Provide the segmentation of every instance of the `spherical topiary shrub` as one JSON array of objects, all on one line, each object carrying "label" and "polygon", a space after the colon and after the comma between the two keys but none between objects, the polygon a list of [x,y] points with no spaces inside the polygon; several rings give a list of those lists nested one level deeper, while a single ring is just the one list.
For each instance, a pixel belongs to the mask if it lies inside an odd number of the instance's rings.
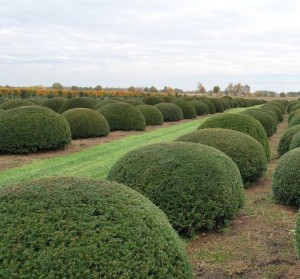
[{"label": "spherical topiary shrub", "polygon": [[239,114],[224,114],[211,117],[206,120],[200,125],[198,129],[211,128],[218,128],[229,129],[239,131],[249,135],[256,139],[262,146],[264,150],[268,160],[270,159],[270,151],[268,139],[267,135],[261,123],[252,117],[247,115],[238,113]]},{"label": "spherical topiary shrub", "polygon": [[296,113],[298,114],[295,114],[289,122],[288,127],[290,128],[296,125],[299,125],[300,123],[300,113]]},{"label": "spherical topiary shrub", "polygon": [[97,111],[91,109],[81,108],[76,108],[68,110],[62,114],[68,122],[70,126],[72,137],[73,139],[84,138],[99,137],[108,135],[110,131],[109,126],[106,119]]},{"label": "spherical topiary shrub", "polygon": [[300,115],[300,109],[298,109],[293,111],[289,114],[288,121],[289,123],[295,115]]},{"label": "spherical topiary shrub", "polygon": [[299,171],[300,165],[300,148],[295,148],[282,156],[279,161],[276,167],[273,175],[272,184],[273,193],[276,200],[281,203],[287,205],[291,205],[295,206],[300,207],[300,175]]},{"label": "spherical topiary shrub", "polygon": [[43,150],[55,150],[64,148],[71,140],[71,134],[69,125],[65,118],[48,108],[36,106],[25,106],[12,109],[1,113],[0,122],[0,153],[28,153]]},{"label": "spherical topiary shrub", "polygon": [[219,99],[211,98],[210,100],[214,105],[217,113],[219,112],[223,112],[225,109],[223,105],[223,102]]},{"label": "spherical topiary shrub", "polygon": [[203,102],[202,102],[198,100],[192,100],[190,101],[189,101],[194,107],[196,111],[197,115],[202,115],[209,114],[209,106]]},{"label": "spherical topiary shrub", "polygon": [[122,102],[123,101],[112,99],[108,99],[103,101],[102,101],[97,104],[96,103],[96,108],[97,110],[104,106],[109,104]]},{"label": "spherical topiary shrub", "polygon": [[147,96],[142,99],[142,100],[145,104],[150,105],[156,105],[154,104],[162,103],[162,99],[160,97],[156,96]]},{"label": "spherical topiary shrub", "polygon": [[210,128],[206,129],[202,129],[191,132],[178,138],[178,141],[198,143],[211,146],[223,152],[231,158],[237,165],[239,169],[245,186],[248,186],[255,182],[263,175],[267,168],[267,159],[264,150],[258,141],[246,134],[234,130],[215,128]]},{"label": "spherical topiary shrub", "polygon": [[78,98],[72,98],[67,100],[65,104],[63,104],[61,108],[60,113],[62,113],[70,109],[77,108],[87,108],[91,109],[96,110],[95,102],[90,98],[82,97]]},{"label": "spherical topiary shrub", "polygon": [[161,96],[161,100],[166,103],[171,103],[174,99],[174,97],[172,96]]},{"label": "spherical topiary shrub", "polygon": [[118,130],[128,131],[132,130],[139,131],[145,130],[146,124],[145,119],[139,109],[132,105],[124,102],[118,102],[116,103],[109,104],[102,107],[98,110],[106,119],[109,125],[111,131]]},{"label": "spherical topiary shrub", "polygon": [[56,98],[52,98],[47,100],[42,103],[42,106],[46,106],[46,107],[50,108],[56,112],[60,113],[61,108],[67,101],[67,99],[60,97],[54,97]]},{"label": "spherical topiary shrub", "polygon": [[149,105],[140,105],[136,107],[140,110],[144,117],[146,122],[146,125],[160,125],[164,123],[164,121],[162,113],[161,114],[160,110],[153,106]]},{"label": "spherical topiary shrub", "polygon": [[159,109],[163,116],[164,121],[169,122],[178,121],[183,119],[183,113],[181,108],[174,104],[170,103],[159,103],[161,104],[157,104],[153,107],[155,107],[158,109]]},{"label": "spherical topiary shrub", "polygon": [[279,155],[281,156],[285,154],[285,153],[289,151],[290,145],[294,136],[299,132],[300,132],[300,124],[298,125],[296,125],[286,130],[284,134],[283,134],[281,138],[278,146],[278,150],[277,150]]},{"label": "spherical topiary shrub", "polygon": [[0,109],[7,110],[18,107],[25,106],[32,106],[36,105],[32,102],[27,100],[9,100],[7,101],[6,101],[0,105]]},{"label": "spherical topiary shrub", "polygon": [[269,110],[273,111],[277,114],[278,122],[281,122],[283,119],[283,112],[282,114],[280,107],[279,109],[276,105],[272,104],[274,105],[270,104],[265,104],[267,105],[263,105],[261,108],[265,110]]},{"label": "spherical topiary shrub", "polygon": [[145,104],[141,99],[133,98],[128,98],[130,99],[126,99],[125,102],[131,104],[135,106],[145,105]]},{"label": "spherical topiary shrub", "polygon": [[248,115],[254,118],[260,122],[264,128],[266,132],[268,137],[272,136],[274,134],[275,130],[275,125],[276,125],[273,118],[268,114],[265,112],[258,109],[248,109],[246,110],[240,113],[242,113]]},{"label": "spherical topiary shrub", "polygon": [[293,137],[289,147],[289,150],[293,150],[294,149],[300,147],[300,132],[297,132]]},{"label": "spherical topiary shrub", "polygon": [[189,102],[182,99],[177,98],[171,102],[181,108],[181,111],[182,109],[184,119],[190,119],[198,117],[195,109],[193,105]]},{"label": "spherical topiary shrub", "polygon": [[200,101],[208,105],[209,109],[209,113],[211,114],[215,114],[216,113],[216,109],[214,104],[208,99],[204,98],[202,98],[198,100],[200,100]]},{"label": "spherical topiary shrub", "polygon": [[191,143],[177,142],[152,144],[135,150],[128,153],[119,160],[115,164],[109,172],[108,179],[122,183],[138,191],[147,197],[167,214],[174,228],[180,233],[189,236],[195,231],[203,229],[210,229],[224,226],[229,220],[233,218],[243,204],[244,196],[242,180],[238,169],[236,165],[228,156],[216,149],[205,145]]},{"label": "spherical topiary shrub", "polygon": [[146,198],[124,185],[105,181],[82,178],[64,178],[60,177],[33,181],[0,189],[0,208],[1,212],[0,225],[0,254],[3,259],[0,264],[2,278],[151,278],[182,278],[189,279],[193,278],[191,269],[181,240],[171,227],[164,213]]}]

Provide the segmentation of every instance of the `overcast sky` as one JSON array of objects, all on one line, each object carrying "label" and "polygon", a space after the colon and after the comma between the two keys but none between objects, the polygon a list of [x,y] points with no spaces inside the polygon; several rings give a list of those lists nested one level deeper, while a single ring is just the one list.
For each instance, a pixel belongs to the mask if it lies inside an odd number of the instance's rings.
[{"label": "overcast sky", "polygon": [[161,89],[164,85],[190,90],[195,90],[198,82],[202,82],[207,89],[219,84],[223,90],[229,82],[248,83],[253,91],[260,89],[280,91],[300,91],[300,1],[256,0],[140,0],[0,0],[0,84],[21,86],[36,85],[40,84],[49,86],[58,81],[63,85],[94,86],[98,85],[115,87],[142,86],[155,86]]}]

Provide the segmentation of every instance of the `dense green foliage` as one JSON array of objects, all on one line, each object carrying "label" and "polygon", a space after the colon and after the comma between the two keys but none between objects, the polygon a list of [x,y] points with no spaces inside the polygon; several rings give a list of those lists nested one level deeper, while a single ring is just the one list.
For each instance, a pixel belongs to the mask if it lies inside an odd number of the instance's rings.
[{"label": "dense green foliage", "polygon": [[172,96],[161,96],[162,101],[166,103],[171,103],[173,101],[174,97]]},{"label": "dense green foliage", "polygon": [[211,146],[223,152],[231,158],[237,165],[239,169],[245,186],[250,185],[255,182],[263,175],[267,168],[267,159],[264,150],[257,140],[246,134],[234,130],[215,128],[210,128],[206,129],[201,129],[182,136],[176,140],[180,141],[198,143]]},{"label": "dense green foliage", "polygon": [[276,200],[281,203],[287,205],[291,205],[295,206],[300,207],[300,171],[299,173],[300,165],[300,148],[295,148],[282,156],[279,161],[276,167],[273,175],[272,184],[273,193]]},{"label": "dense green foliage", "polygon": [[229,129],[239,131],[249,135],[256,139],[262,146],[264,150],[268,160],[270,159],[270,151],[268,139],[267,135],[263,127],[260,122],[256,120],[252,117],[244,114],[239,113],[237,114],[227,114],[217,115],[210,118],[203,122],[199,127],[199,129],[210,128],[218,128]]},{"label": "dense green foliage", "polygon": [[0,278],[104,278],[108,279],[137,278],[180,278],[192,279],[192,272],[182,242],[171,227],[164,213],[143,196],[123,185],[106,181],[77,178],[64,178],[60,177],[34,181],[5,188],[0,190],[0,233],[1,237],[0,248]]},{"label": "dense green foliage", "polygon": [[142,113],[134,106],[130,104],[123,102],[117,102],[115,103],[109,104],[102,107],[98,110],[106,119],[109,125],[111,131],[118,130],[128,131],[133,130],[139,131],[141,130],[145,130],[146,124],[145,120]]},{"label": "dense green foliage", "polygon": [[142,100],[145,104],[150,105],[154,105],[162,102],[162,99],[160,97],[156,96],[147,96],[142,99]]},{"label": "dense green foliage", "polygon": [[62,114],[68,122],[70,126],[72,137],[73,139],[106,136],[108,135],[110,131],[109,126],[106,119],[100,113],[96,111],[91,109],[81,108],[76,108],[68,110]]},{"label": "dense green foliage", "polygon": [[299,125],[300,123],[300,113],[296,113],[298,114],[294,114],[294,115],[289,122],[288,127],[290,128],[296,125]]},{"label": "dense green foliage", "polygon": [[284,134],[282,136],[279,143],[278,148],[278,154],[281,156],[285,154],[285,153],[289,151],[290,145],[294,136],[299,132],[300,132],[300,124],[298,125],[296,125],[286,130]]},{"label": "dense green foliage", "polygon": [[216,109],[214,105],[210,100],[211,99],[203,98],[198,99],[203,102],[207,105],[208,105],[209,109],[209,113],[211,114],[215,114],[216,113]]},{"label": "dense green foliage", "polygon": [[97,104],[96,103],[96,108],[97,110],[106,105],[114,103],[122,102],[123,101],[112,99],[106,99],[108,100],[104,100],[100,102]]},{"label": "dense green foliage", "polygon": [[158,109],[159,109],[163,116],[164,121],[169,122],[178,121],[183,119],[183,113],[181,109],[181,108],[174,104],[170,103],[159,103],[161,104],[157,104],[153,107],[155,107]]},{"label": "dense green foliage", "polygon": [[174,104],[181,108],[181,111],[182,109],[184,119],[190,119],[195,118],[197,117],[197,113],[193,105],[189,102],[179,98],[177,98],[172,101],[173,105]]},{"label": "dense green foliage", "polygon": [[62,113],[70,109],[77,108],[87,108],[91,109],[96,110],[95,101],[91,98],[85,97],[81,97],[79,98],[72,98],[67,100],[66,103],[63,104],[60,111]]},{"label": "dense green foliage", "polygon": [[52,109],[53,110],[58,113],[61,111],[61,107],[67,102],[67,99],[60,97],[54,97],[56,98],[52,98],[48,99],[42,103],[42,106],[45,106]]},{"label": "dense green foliage", "polygon": [[32,106],[36,105],[32,102],[27,100],[8,100],[4,102],[0,105],[0,109],[7,110],[18,107],[25,106]]},{"label": "dense green foliage", "polygon": [[131,104],[135,106],[144,105],[146,104],[140,99],[134,98],[129,98],[125,100],[125,102]]},{"label": "dense green foliage", "polygon": [[210,229],[223,227],[229,220],[233,218],[243,204],[244,200],[243,186],[241,177],[238,169],[236,165],[228,156],[216,149],[205,145],[191,143],[177,142],[161,143],[149,145],[129,152],[118,161],[115,164],[109,172],[108,179],[122,183],[138,191],[147,197],[167,214],[174,228],[180,233],[189,236],[195,231],[203,229]]},{"label": "dense green foliage", "polygon": [[28,153],[43,150],[52,150],[65,148],[64,147],[71,142],[71,135],[70,128],[65,118],[48,108],[36,106],[21,106],[1,113],[0,122],[0,153]]},{"label": "dense green foliage", "polygon": [[300,131],[296,133],[292,138],[292,140],[290,144],[289,149],[290,150],[300,147]]},{"label": "dense green foliage", "polygon": [[196,111],[197,115],[202,115],[209,114],[209,106],[203,102],[198,100],[193,100],[189,101],[194,107]]},{"label": "dense green foliage", "polygon": [[144,117],[146,122],[146,125],[160,125],[164,123],[164,121],[162,113],[161,114],[160,110],[153,106],[149,105],[140,105],[136,107],[140,110]]},{"label": "dense green foliage", "polygon": [[279,122],[283,121],[283,114],[280,108],[274,104],[266,104],[261,107],[264,110],[270,110],[276,113],[278,121]]},{"label": "dense green foliage", "polygon": [[211,98],[210,100],[214,105],[217,113],[222,112],[225,110],[224,105],[221,99]]}]

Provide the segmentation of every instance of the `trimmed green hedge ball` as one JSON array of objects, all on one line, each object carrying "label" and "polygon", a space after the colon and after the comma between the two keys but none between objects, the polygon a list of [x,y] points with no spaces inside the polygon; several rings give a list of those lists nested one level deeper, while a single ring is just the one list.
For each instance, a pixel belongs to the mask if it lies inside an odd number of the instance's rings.
[{"label": "trimmed green hedge ball", "polygon": [[145,104],[141,99],[133,98],[128,98],[130,99],[126,99],[125,102],[131,104],[135,106],[145,105]]},{"label": "trimmed green hedge ball", "polygon": [[227,224],[236,214],[243,204],[244,200],[244,194],[242,180],[238,169],[235,163],[226,155],[215,148],[199,144],[180,142],[171,142],[154,144],[139,148],[128,153],[115,163],[108,175],[108,180],[120,182],[136,190],[147,197],[155,204],[165,212],[174,228],[180,233],[184,235],[190,236],[197,230],[219,228]]},{"label": "trimmed green hedge ball", "polygon": [[168,278],[189,279],[193,278],[191,266],[186,255],[183,243],[171,227],[164,213],[146,198],[124,185],[105,181],[82,178],[64,178],[60,177],[38,180],[0,189],[0,208],[1,212],[0,225],[1,240],[0,245],[0,273],[3,278],[118,278],[154,278],[163,279]]},{"label": "trimmed green hedge ball", "polygon": [[108,99],[103,101],[102,101],[97,104],[96,103],[96,108],[97,110],[104,106],[109,104],[123,102],[123,101],[112,99]]},{"label": "trimmed green hedge ball", "polygon": [[214,104],[209,100],[211,99],[204,98],[200,98],[199,100],[207,105],[208,105],[209,109],[209,113],[211,114],[215,114],[216,113],[216,109]]},{"label": "trimmed green hedge ball", "polygon": [[12,109],[17,107],[26,106],[33,106],[37,105],[32,102],[27,100],[8,100],[4,102],[0,105],[0,109],[7,110]]},{"label": "trimmed green hedge ball", "polygon": [[300,147],[300,132],[297,132],[292,138],[292,140],[290,144],[289,149],[290,150]]},{"label": "trimmed green hedge ball", "polygon": [[56,98],[52,98],[47,100],[42,103],[42,106],[45,106],[52,109],[53,110],[58,113],[60,112],[61,108],[67,101],[67,99],[60,97],[54,97]]},{"label": "trimmed green hedge ball", "polygon": [[197,113],[193,105],[189,102],[182,99],[177,98],[171,102],[181,108],[181,111],[182,109],[184,119],[190,119],[195,118],[197,117]]},{"label": "trimmed green hedge ball", "polygon": [[223,103],[221,99],[212,98],[208,100],[214,104],[214,105],[217,113],[222,112],[225,110]]},{"label": "trimmed green hedge ball", "polygon": [[86,97],[82,97],[78,98],[72,98],[67,100],[66,103],[63,104],[61,108],[60,113],[62,113],[70,109],[77,108],[87,108],[91,109],[96,110],[95,102],[93,99]]},{"label": "trimmed green hedge ball", "polygon": [[196,111],[197,115],[202,115],[209,114],[209,106],[203,102],[198,100],[192,100],[188,102],[191,103],[194,107]]},{"label": "trimmed green hedge ball", "polygon": [[174,104],[170,103],[159,103],[161,104],[157,104],[153,107],[155,107],[158,109],[159,109],[163,116],[164,120],[164,121],[169,122],[178,121],[183,119],[183,113],[181,108]]},{"label": "trimmed green hedge ball", "polygon": [[156,96],[147,96],[142,99],[142,100],[145,104],[150,105],[155,105],[159,103],[162,103],[162,99],[160,97]]},{"label": "trimmed green hedge ball", "polygon": [[160,110],[153,106],[149,105],[140,105],[136,107],[141,111],[145,119],[146,123],[146,125],[160,125],[164,123],[164,121],[162,113],[161,114]]},{"label": "trimmed green hedge ball", "polygon": [[286,130],[284,134],[283,134],[281,138],[278,146],[278,150],[277,150],[279,155],[281,156],[285,154],[285,153],[289,151],[290,147],[290,145],[294,136],[299,132],[300,132],[300,124],[298,125],[296,125]]}]

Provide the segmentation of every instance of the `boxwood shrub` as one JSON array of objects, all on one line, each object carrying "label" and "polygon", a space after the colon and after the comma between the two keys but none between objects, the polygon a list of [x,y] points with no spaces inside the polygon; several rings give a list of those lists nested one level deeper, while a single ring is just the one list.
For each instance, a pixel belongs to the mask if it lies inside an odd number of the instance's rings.
[{"label": "boxwood shrub", "polygon": [[131,189],[120,184],[105,181],[82,178],[64,178],[60,177],[39,180],[0,189],[0,208],[1,212],[0,225],[1,240],[0,245],[0,274],[2,278],[161,278],[193,279],[192,271],[181,240],[171,227],[164,213],[146,198]]},{"label": "boxwood shrub", "polygon": [[61,108],[60,113],[62,113],[70,109],[77,108],[87,108],[91,109],[96,110],[95,101],[91,98],[85,97],[82,97],[78,98],[72,98],[67,100],[66,103],[63,104]]},{"label": "boxwood shrub", "polygon": [[215,128],[210,128],[206,129],[202,129],[191,132],[176,139],[180,141],[198,143],[211,146],[223,152],[231,158],[237,165],[242,176],[243,182],[246,187],[257,181],[263,175],[267,168],[267,159],[264,151],[259,142],[249,135],[234,130]]},{"label": "boxwood shrub", "polygon": [[233,218],[242,206],[244,201],[244,196],[242,180],[238,169],[235,163],[226,155],[220,151],[212,147],[200,144],[181,142],[168,142],[149,145],[129,152],[116,162],[110,171],[108,176],[108,180],[120,182],[136,190],[144,195],[165,212],[174,228],[183,235],[190,236],[196,231],[206,229],[220,228],[227,224],[227,222]]},{"label": "boxwood shrub", "polygon": [[18,107],[25,106],[32,106],[36,105],[32,102],[27,100],[8,100],[6,101],[0,105],[0,109],[7,110]]},{"label": "boxwood shrub", "polygon": [[91,109],[81,108],[77,108],[68,110],[62,114],[68,122],[70,126],[72,137],[73,139],[86,138],[96,137],[107,136],[110,132],[109,126],[106,119],[100,113],[96,111]]},{"label": "boxwood shrub", "polygon": [[289,147],[289,151],[290,150],[300,147],[300,132],[297,132],[293,137]]},{"label": "boxwood shrub", "polygon": [[279,143],[278,148],[278,154],[281,156],[285,154],[285,153],[289,151],[290,145],[294,136],[299,132],[300,132],[300,124],[298,125],[296,125],[286,130],[282,136]]},{"label": "boxwood shrub", "polygon": [[102,107],[98,110],[106,119],[109,125],[111,131],[118,130],[128,131],[133,130],[140,131],[145,130],[146,124],[145,119],[142,113],[134,106],[130,104],[123,102],[118,102],[109,104]]},{"label": "boxwood shrub", "polygon": [[256,139],[262,146],[264,150],[268,160],[270,159],[270,151],[268,139],[267,135],[261,123],[252,117],[241,113],[235,114],[225,114],[213,116],[204,121],[199,127],[198,129],[211,128],[218,128],[229,129],[239,131],[249,135]]},{"label": "boxwood shrub", "polygon": [[60,97],[53,97],[55,98],[48,99],[43,102],[42,105],[43,106],[50,108],[56,112],[59,113],[61,109],[61,108],[67,101],[67,99]]},{"label": "boxwood shrub", "polygon": [[279,161],[276,167],[273,175],[272,184],[273,194],[276,200],[281,203],[286,205],[290,205],[300,207],[300,171],[299,173],[300,165],[300,148],[295,148],[282,156]]},{"label": "boxwood shrub", "polygon": [[174,104],[170,103],[159,103],[161,104],[157,104],[153,107],[155,107],[158,109],[159,109],[163,116],[164,121],[169,122],[178,121],[183,119],[183,113],[181,108]]},{"label": "boxwood shrub", "polygon": [[166,103],[171,103],[174,99],[174,97],[172,96],[161,96],[161,100]]},{"label": "boxwood shrub", "polygon": [[277,114],[278,122],[284,121],[283,120],[283,114],[280,108],[279,108],[274,104],[266,104],[261,107],[261,108],[265,110],[269,110],[273,111]]},{"label": "boxwood shrub", "polygon": [[109,104],[123,102],[123,101],[112,99],[108,99],[103,101],[102,101],[97,104],[96,103],[96,108],[97,110],[104,106]]},{"label": "boxwood shrub", "polygon": [[140,105],[136,107],[140,110],[144,117],[146,122],[146,125],[160,125],[164,123],[164,121],[162,113],[161,114],[160,110],[153,106],[149,105]]},{"label": "boxwood shrub", "polygon": [[190,119],[198,117],[195,109],[193,105],[189,102],[182,99],[177,98],[172,101],[173,105],[174,104],[181,108],[181,111],[182,109],[184,119]]},{"label": "boxwood shrub", "polygon": [[222,100],[214,98],[211,98],[210,101],[211,102],[214,104],[215,108],[217,113],[222,112],[225,110]]},{"label": "boxwood shrub", "polygon": [[71,140],[71,136],[70,127],[64,117],[48,108],[36,106],[21,106],[1,113],[0,122],[0,153],[29,153],[44,150],[55,150],[64,148]]},{"label": "boxwood shrub", "polygon": [[203,98],[198,99],[208,105],[209,109],[209,113],[211,114],[215,114],[216,113],[216,109],[214,104],[209,100],[211,99]]},{"label": "boxwood shrub", "polygon": [[294,115],[290,121],[289,122],[288,127],[290,128],[296,125],[299,125],[300,123],[300,113],[296,113],[298,114],[294,114]]},{"label": "boxwood shrub", "polygon": [[131,104],[135,106],[145,105],[145,104],[141,99],[133,98],[129,98],[125,100],[125,102]]},{"label": "boxwood shrub", "polygon": [[192,100],[188,102],[191,103],[194,107],[198,116],[199,115],[209,114],[209,106],[203,102],[198,100]]},{"label": "boxwood shrub", "polygon": [[142,100],[145,104],[150,105],[154,105],[160,103],[162,103],[162,99],[158,96],[147,96],[142,99]]}]

